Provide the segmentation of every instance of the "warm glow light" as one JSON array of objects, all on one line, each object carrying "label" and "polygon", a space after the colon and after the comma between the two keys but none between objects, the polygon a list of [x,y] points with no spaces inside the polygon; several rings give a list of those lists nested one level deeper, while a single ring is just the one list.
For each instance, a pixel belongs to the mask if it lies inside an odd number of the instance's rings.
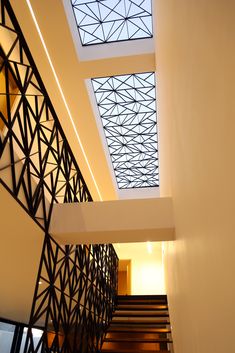
[{"label": "warm glow light", "polygon": [[83,155],[87,165],[93,181],[100,199],[101,201],[103,200],[99,189],[92,171],[89,162],[82,144],[81,141],[80,137],[78,133],[71,113],[65,97],[61,86],[54,67],[47,48],[43,37],[39,26],[30,1],[31,0],[26,0],[26,2],[29,8],[32,17],[34,22],[41,41],[44,49],[51,68],[56,82],[61,95],[62,99],[64,103],[68,114],[75,133]]},{"label": "warm glow light", "polygon": [[152,254],[152,243],[148,241],[147,242],[147,249],[149,254]]},{"label": "warm glow light", "polygon": [[35,337],[40,338],[41,338],[41,337],[43,333],[43,331],[39,329],[33,328],[32,329],[32,333],[34,338],[37,338]]},{"label": "warm glow light", "polygon": [[[131,280],[131,295],[150,295],[158,293],[159,294],[166,294],[164,280],[164,272],[162,266],[162,246],[161,242],[149,242],[129,243],[121,243],[121,249],[118,248],[117,244],[115,244],[115,249],[120,260],[128,260],[132,262],[128,267],[128,274]],[[149,255],[148,249],[153,252]]]}]

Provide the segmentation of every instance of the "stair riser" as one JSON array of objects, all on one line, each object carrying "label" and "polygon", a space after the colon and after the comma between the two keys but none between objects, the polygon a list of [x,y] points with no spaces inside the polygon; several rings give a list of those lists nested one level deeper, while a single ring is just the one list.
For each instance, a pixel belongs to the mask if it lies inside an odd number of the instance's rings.
[{"label": "stair riser", "polygon": [[159,320],[154,317],[147,318],[143,317],[140,319],[137,317],[132,318],[126,317],[128,318],[121,317],[123,318],[114,317],[112,320],[112,325],[139,325],[162,325],[166,325],[170,323],[170,321],[166,318],[165,320],[160,318],[159,319]]},{"label": "stair riser", "polygon": [[126,349],[136,352],[136,350],[160,350],[160,343],[148,343],[130,342],[117,342],[113,343],[108,342],[104,342],[102,347],[102,351],[103,349],[118,350],[124,350]]},{"label": "stair riser", "polygon": [[111,339],[120,339],[124,338],[133,339],[139,338],[140,339],[155,339],[166,336],[166,333],[130,333],[124,332],[122,333],[118,332],[110,333],[111,332],[107,333],[106,338]]},{"label": "stair riser", "polygon": [[171,333],[171,331],[170,329],[162,328],[152,328],[146,327],[148,328],[134,327],[110,327],[108,331],[110,333],[127,333],[132,334],[139,333],[148,334]]},{"label": "stair riser", "polygon": [[104,342],[108,343],[161,343],[159,342],[166,343],[172,343],[172,341],[171,339],[164,336],[162,337],[161,337],[153,339],[148,339],[134,338],[136,339],[130,338],[132,339],[126,338],[105,338]]},{"label": "stair riser", "polygon": [[125,311],[121,311],[119,312],[115,312],[113,316],[114,318],[119,317],[131,317],[129,318],[136,317],[146,318],[157,317],[168,317],[169,315],[169,313],[165,311],[159,312],[146,312],[138,311],[140,312],[134,311],[136,312]]},{"label": "stair riser", "polygon": [[164,300],[148,301],[137,301],[139,300],[128,301],[122,300],[124,301],[119,301],[117,302],[117,306],[122,305],[165,305],[168,303]]},{"label": "stair riser", "polygon": [[168,306],[166,305],[118,305],[116,309],[117,311],[121,311],[125,310],[128,311],[136,311],[134,310],[143,311],[147,311],[164,310],[168,310]]},{"label": "stair riser", "polygon": [[[146,351],[140,350],[136,350],[135,353],[172,353],[168,350],[161,350],[163,349],[159,350],[155,351],[157,350],[152,351],[154,350],[144,350]],[[129,353],[132,351],[128,350],[116,350],[102,349],[102,352],[109,353]]]},{"label": "stair riser", "polygon": [[118,295],[117,299],[120,300],[152,300],[159,300],[159,299],[167,301],[167,296],[165,295]]}]

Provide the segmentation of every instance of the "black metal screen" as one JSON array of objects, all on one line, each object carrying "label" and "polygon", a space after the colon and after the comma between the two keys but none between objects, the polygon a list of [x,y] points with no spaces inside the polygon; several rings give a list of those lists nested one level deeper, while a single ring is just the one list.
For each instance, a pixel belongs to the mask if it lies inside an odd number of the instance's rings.
[{"label": "black metal screen", "polygon": [[[111,318],[114,307],[114,298],[116,294],[117,282],[117,272],[118,260],[114,248],[110,245],[88,245],[70,246],[60,247],[49,235],[45,241],[37,285],[31,317],[30,326],[30,331],[25,344],[25,352],[69,352],[78,353],[96,352],[101,348],[102,338]],[[33,335],[31,328],[44,325],[45,329],[40,341],[35,346],[32,339]]]},{"label": "black metal screen", "polygon": [[0,126],[0,175],[2,180],[7,186],[15,197],[23,204],[32,217],[38,221],[44,228],[48,230],[53,203],[76,202],[92,201],[91,196],[67,141],[28,48],[8,1],[2,0],[1,5],[1,32],[0,55],[1,88],[0,97],[1,101]]},{"label": "black metal screen", "polygon": [[[48,233],[53,203],[76,202],[82,202],[93,201],[67,141],[19,26],[12,9],[9,0],[0,0],[0,84],[0,182],[24,208],[45,232],[45,237],[30,318],[27,329],[25,342],[21,341],[23,330],[17,339],[17,343],[13,340],[12,352],[17,353],[21,346],[21,352],[28,353],[45,352],[62,353],[77,352],[82,353],[95,352],[100,348],[104,331],[112,315],[117,285],[117,272],[118,258],[112,245],[72,245],[60,246]],[[35,337],[35,328],[41,328],[40,335]]]}]

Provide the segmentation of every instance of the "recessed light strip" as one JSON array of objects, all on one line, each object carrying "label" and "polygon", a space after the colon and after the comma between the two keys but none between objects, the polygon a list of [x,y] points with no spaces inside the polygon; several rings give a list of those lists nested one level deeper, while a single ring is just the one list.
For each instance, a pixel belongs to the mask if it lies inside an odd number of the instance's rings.
[{"label": "recessed light strip", "polygon": [[98,194],[101,201],[103,201],[100,191],[97,184],[91,168],[80,138],[79,134],[78,133],[71,113],[65,97],[61,86],[57,75],[51,59],[46,45],[41,31],[39,26],[34,12],[32,6],[30,2],[30,0],[26,0],[26,2],[29,8],[32,17],[34,22],[41,41],[44,49],[51,68],[56,82],[61,95],[62,99],[64,103],[71,122],[78,141],[79,145],[81,149],[90,173],[95,186]]}]

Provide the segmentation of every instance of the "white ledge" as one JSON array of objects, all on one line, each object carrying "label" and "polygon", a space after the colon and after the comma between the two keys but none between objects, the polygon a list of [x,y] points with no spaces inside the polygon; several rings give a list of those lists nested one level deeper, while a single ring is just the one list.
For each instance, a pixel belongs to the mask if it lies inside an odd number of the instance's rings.
[{"label": "white ledge", "polygon": [[78,203],[58,204],[54,205],[50,230],[50,234],[61,244],[106,243],[138,242],[147,241],[155,241],[174,240],[174,230],[172,198],[156,198],[154,199],[120,200],[116,201],[95,202],[87,203]]}]

